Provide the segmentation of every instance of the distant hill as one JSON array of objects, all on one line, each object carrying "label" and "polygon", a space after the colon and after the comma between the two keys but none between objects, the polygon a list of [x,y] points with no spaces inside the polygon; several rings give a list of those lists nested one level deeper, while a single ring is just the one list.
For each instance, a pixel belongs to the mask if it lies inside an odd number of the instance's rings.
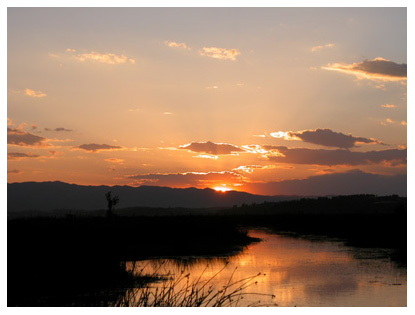
[{"label": "distant hill", "polygon": [[142,186],[138,187],[124,186],[86,186],[71,184],[56,181],[54,182],[32,182],[14,183],[8,184],[7,195],[8,212],[33,211],[72,210],[94,210],[105,209],[107,205],[104,194],[109,191],[120,197],[120,202],[117,207],[117,209],[135,207],[156,207],[167,208],[171,207],[198,208],[230,207],[237,205],[257,203],[261,203],[265,201],[273,202],[297,199],[300,197],[292,196],[267,196],[255,195],[243,192],[231,191],[223,193],[208,188],[204,189],[189,188],[183,189],[152,186]]},{"label": "distant hill", "polygon": [[262,194],[273,195],[277,192],[281,195],[297,195],[316,196],[339,195],[357,195],[361,194],[390,195],[395,194],[401,196],[407,196],[407,174],[393,175],[386,175],[367,173],[357,169],[353,169],[342,173],[333,173],[311,176],[304,179],[298,179],[284,180],[276,182],[258,183],[247,183],[243,186],[250,191],[261,191]]}]

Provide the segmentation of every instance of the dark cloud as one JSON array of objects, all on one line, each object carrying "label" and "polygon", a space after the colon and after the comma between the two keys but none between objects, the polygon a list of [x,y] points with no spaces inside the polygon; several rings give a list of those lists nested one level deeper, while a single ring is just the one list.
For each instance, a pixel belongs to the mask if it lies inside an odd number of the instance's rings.
[{"label": "dark cloud", "polygon": [[8,170],[7,173],[10,174],[19,174],[23,173],[19,170],[15,169],[13,170]]},{"label": "dark cloud", "polygon": [[336,195],[369,194],[385,195],[396,194],[403,196],[407,196],[407,175],[401,175],[389,176],[376,174],[366,173],[360,170],[353,170],[348,172],[342,173],[327,174],[318,176],[312,176],[306,179],[286,180],[276,182],[244,184],[243,188],[256,193],[270,195],[298,195],[313,196]]},{"label": "dark cloud", "polygon": [[14,152],[12,153],[8,153],[7,155],[7,159],[10,160],[19,160],[23,158],[34,158],[41,157],[38,155],[32,154],[30,153],[28,154],[24,153],[20,153]]},{"label": "dark cloud", "polygon": [[74,130],[64,128],[62,127],[57,127],[59,128],[52,129],[48,128],[44,128],[45,131],[54,131],[59,132],[61,131],[70,132]]},{"label": "dark cloud", "polygon": [[239,182],[241,175],[233,172],[227,171],[223,172],[217,172],[199,173],[195,172],[181,173],[157,174],[147,174],[129,175],[125,177],[135,180],[137,184],[146,185],[153,185],[175,187],[196,187],[201,186],[205,187],[210,181],[212,184],[223,183],[230,184],[228,183]]},{"label": "dark cloud", "polygon": [[221,143],[216,143],[209,141],[206,142],[193,142],[189,144],[183,145],[178,148],[182,149],[186,149],[195,152],[202,153],[206,153],[214,155],[222,155],[231,154],[235,152],[238,152],[245,151],[234,145]]},{"label": "dark cloud", "polygon": [[41,147],[48,146],[47,142],[46,144],[47,139],[43,137],[31,134],[22,130],[10,128],[7,128],[7,143],[9,144],[23,146],[30,146]]},{"label": "dark cloud", "polygon": [[262,146],[269,151],[268,160],[280,163],[305,164],[325,165],[329,166],[336,165],[357,165],[376,164],[384,162],[392,162],[396,165],[402,164],[406,164],[407,150],[405,149],[394,149],[377,151],[359,152],[338,149],[338,150],[315,149],[299,148],[289,148],[281,146]]},{"label": "dark cloud", "polygon": [[97,152],[103,150],[117,150],[124,149],[120,146],[114,146],[106,144],[96,144],[92,143],[90,144],[84,144],[77,147],[75,148],[91,152]]},{"label": "dark cloud", "polygon": [[346,148],[344,149],[355,147],[356,143],[377,144],[383,144],[382,142],[372,138],[370,139],[362,137],[355,137],[351,135],[346,135],[342,133],[336,132],[329,129],[319,129],[313,130],[307,130],[296,132],[279,132],[271,133],[271,135],[278,138],[282,138],[290,140],[301,140],[305,142],[331,147]]},{"label": "dark cloud", "polygon": [[358,77],[363,78],[375,80],[392,81],[406,80],[407,76],[407,63],[399,64],[379,57],[371,60],[364,60],[363,62],[350,64],[330,64],[322,69],[338,71],[354,75]]}]

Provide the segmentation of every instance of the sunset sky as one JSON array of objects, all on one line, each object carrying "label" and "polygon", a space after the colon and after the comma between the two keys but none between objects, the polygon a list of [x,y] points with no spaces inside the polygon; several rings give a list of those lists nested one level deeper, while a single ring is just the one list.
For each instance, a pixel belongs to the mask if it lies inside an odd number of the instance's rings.
[{"label": "sunset sky", "polygon": [[340,182],[344,176],[377,174],[379,180],[406,174],[407,116],[407,8],[8,8],[7,147],[8,182],[41,181],[60,181],[85,185],[147,185],[231,189],[260,194],[288,194],[275,182],[285,183],[319,177],[331,177]]}]

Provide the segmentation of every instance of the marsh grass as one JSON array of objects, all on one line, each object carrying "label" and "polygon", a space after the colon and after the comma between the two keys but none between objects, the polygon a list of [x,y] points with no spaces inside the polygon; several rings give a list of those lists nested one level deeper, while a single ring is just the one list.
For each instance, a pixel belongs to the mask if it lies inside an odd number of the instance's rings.
[{"label": "marsh grass", "polygon": [[[201,273],[195,280],[191,280],[190,274],[183,269],[175,276],[168,272],[164,277],[157,276],[166,262],[162,262],[159,267],[154,270],[152,274],[143,274],[145,266],[136,272],[136,265],[129,271],[140,277],[150,277],[154,279],[158,277],[159,281],[147,284],[141,287],[128,289],[125,294],[116,302],[114,306],[127,307],[224,307],[247,306],[278,306],[272,302],[274,296],[269,294],[255,293],[247,292],[247,289],[257,285],[259,278],[265,276],[265,274],[259,273],[253,276],[237,280],[233,279],[237,268],[234,269],[226,284],[218,289],[213,283],[214,279],[228,267],[228,262],[218,271],[212,276],[203,280],[202,278],[209,266],[208,264]],[[255,296],[259,298],[253,302],[250,297],[250,302],[244,303],[248,296]],[[269,302],[262,301],[261,298],[266,298]]]}]

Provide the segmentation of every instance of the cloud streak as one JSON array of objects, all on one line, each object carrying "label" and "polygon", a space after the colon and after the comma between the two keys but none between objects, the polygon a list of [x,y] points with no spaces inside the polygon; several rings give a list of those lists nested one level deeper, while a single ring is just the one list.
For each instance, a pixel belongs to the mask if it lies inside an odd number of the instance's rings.
[{"label": "cloud streak", "polygon": [[309,143],[321,145],[329,147],[334,147],[347,149],[350,148],[355,147],[357,143],[374,144],[383,144],[382,142],[372,138],[356,137],[333,131],[329,129],[318,129],[314,130],[306,130],[295,132],[290,131],[286,132],[281,131],[270,133],[271,137],[280,138],[286,140],[297,140]]},{"label": "cloud streak", "polygon": [[181,48],[183,49],[190,50],[190,47],[187,46],[186,43],[181,43],[173,41],[164,41],[164,44],[169,47],[174,48]]},{"label": "cloud streak", "polygon": [[203,47],[199,52],[200,55],[216,59],[236,61],[238,56],[242,54],[237,50],[239,49],[229,49],[214,47]]},{"label": "cloud streak", "polygon": [[28,154],[24,153],[12,152],[7,154],[7,159],[10,160],[20,160],[24,158],[37,158],[41,156],[30,153]]},{"label": "cloud streak", "polygon": [[330,64],[321,68],[325,70],[336,71],[348,74],[353,75],[360,79],[367,79],[377,81],[401,81],[407,79],[407,64],[399,64],[383,58],[379,57],[371,60],[364,60],[363,62],[350,64],[344,64],[338,63]]},{"label": "cloud streak", "polygon": [[106,162],[118,164],[122,164],[124,161],[124,159],[114,158],[109,158],[104,160],[106,161]]},{"label": "cloud streak", "polygon": [[121,150],[124,148],[120,146],[114,146],[106,144],[98,144],[93,143],[89,144],[83,144],[77,147],[74,148],[82,150],[89,152],[96,152],[108,150],[110,151],[113,150]]},{"label": "cloud streak", "polygon": [[406,164],[407,156],[407,149],[394,149],[377,151],[357,152],[339,149],[335,150],[318,149],[296,148],[289,148],[282,146],[262,146],[269,151],[268,152],[267,159],[272,162],[281,163],[299,164],[322,165],[330,166],[337,165],[346,165],[350,166],[359,165],[378,164],[386,162],[391,163],[392,166]]},{"label": "cloud streak", "polygon": [[7,144],[14,145],[32,147],[45,147],[49,145],[46,143],[49,139],[26,132],[22,130],[11,128],[7,128]]},{"label": "cloud streak", "polygon": [[26,93],[24,94],[30,97],[37,98],[42,98],[47,96],[47,94],[41,91],[36,91],[26,88],[24,92]]},{"label": "cloud streak", "polygon": [[201,153],[205,153],[213,155],[224,155],[233,154],[239,152],[243,152],[244,150],[236,146],[231,144],[221,143],[216,143],[209,141],[205,142],[194,142],[187,144],[179,146],[179,149],[185,149],[194,152]]},{"label": "cloud streak", "polygon": [[389,118],[387,118],[383,121],[381,121],[381,125],[385,126],[395,124],[400,124],[406,126],[407,124],[407,122],[405,121],[398,122],[400,121],[395,121]]},{"label": "cloud streak", "polygon": [[311,51],[314,52],[321,50],[325,48],[330,48],[334,46],[334,44],[333,43],[329,43],[324,45],[315,46],[311,48]]},{"label": "cloud streak", "polygon": [[71,132],[74,130],[64,128],[62,127],[57,127],[59,128],[52,129],[48,128],[44,128],[45,131],[49,131],[62,132],[62,131],[67,132]]},{"label": "cloud streak", "polygon": [[219,183],[227,183],[225,184],[239,183],[241,179],[241,175],[237,173],[228,171],[221,172],[195,172],[175,173],[159,174],[161,173],[149,174],[145,174],[127,175],[126,178],[134,180],[136,184],[143,185],[153,185],[175,187],[204,187],[218,184]]},{"label": "cloud streak", "polygon": [[131,64],[135,64],[135,59],[131,58],[129,58],[123,54],[121,55],[117,55],[113,53],[101,53],[93,51],[90,51],[92,52],[74,55],[75,59],[82,62],[89,61],[97,62],[101,63],[112,64],[112,65],[129,63]]},{"label": "cloud streak", "polygon": [[11,170],[9,170],[8,169],[7,174],[10,174],[17,175],[22,173],[22,171],[15,169]]},{"label": "cloud streak", "polygon": [[193,157],[198,158],[210,159],[217,160],[218,158],[218,156],[214,155],[201,154]]}]

